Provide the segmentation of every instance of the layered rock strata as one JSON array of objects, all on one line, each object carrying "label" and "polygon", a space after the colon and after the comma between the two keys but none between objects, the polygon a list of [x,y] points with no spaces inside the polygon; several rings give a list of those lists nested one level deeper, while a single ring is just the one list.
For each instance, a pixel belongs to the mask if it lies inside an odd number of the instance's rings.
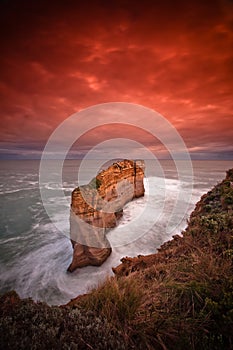
[{"label": "layered rock strata", "polygon": [[108,169],[102,171],[87,185],[81,186],[75,189],[72,193],[70,220],[70,235],[73,248],[73,259],[67,271],[73,272],[76,268],[91,265],[99,266],[108,258],[112,250],[109,242],[106,236],[106,232],[110,229],[115,227],[118,219],[122,216],[124,205],[133,199],[144,195],[144,186],[143,182],[144,174],[144,162],[140,160],[135,161],[129,160],[124,160],[112,164]]}]

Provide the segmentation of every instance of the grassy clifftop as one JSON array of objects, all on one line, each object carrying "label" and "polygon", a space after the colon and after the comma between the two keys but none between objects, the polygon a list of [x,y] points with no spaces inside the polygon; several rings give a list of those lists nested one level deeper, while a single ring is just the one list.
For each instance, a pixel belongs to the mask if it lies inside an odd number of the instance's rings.
[{"label": "grassy clifftop", "polygon": [[116,276],[111,278],[89,294],[76,298],[64,307],[50,307],[27,300],[20,300],[14,292],[1,297],[0,304],[1,348],[8,349],[42,348],[59,349],[197,349],[231,349],[233,345],[232,333],[233,329],[233,192],[233,169],[231,169],[224,180],[201,198],[191,216],[187,227],[181,236],[176,236],[160,248],[157,254],[122,259],[122,264],[114,270]]}]

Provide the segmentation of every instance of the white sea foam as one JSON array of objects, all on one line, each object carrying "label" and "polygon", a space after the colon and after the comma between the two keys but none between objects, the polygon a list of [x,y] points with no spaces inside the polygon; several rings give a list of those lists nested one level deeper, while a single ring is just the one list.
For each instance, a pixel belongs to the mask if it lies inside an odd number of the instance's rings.
[{"label": "white sea foam", "polygon": [[[108,233],[108,238],[113,245],[113,252],[101,267],[95,267],[89,266],[75,271],[71,274],[66,272],[72,258],[72,247],[68,238],[57,230],[57,225],[65,233],[69,233],[69,204],[71,191],[76,187],[75,182],[64,182],[64,191],[69,195],[60,202],[56,192],[56,184],[50,183],[45,184],[53,192],[49,203],[55,208],[52,219],[56,222],[56,227],[48,220],[39,197],[35,172],[28,171],[24,179],[22,174],[14,175],[1,189],[0,193],[6,194],[2,203],[4,209],[1,213],[1,227],[2,235],[0,241],[0,269],[1,291],[15,289],[23,297],[31,297],[37,300],[43,300],[51,304],[63,304],[79,294],[83,294],[112,274],[112,267],[117,266],[123,256],[134,256],[153,253],[165,241],[171,238],[172,232],[167,231],[167,219],[171,214],[177,199],[177,193],[182,190],[182,201],[189,207],[184,216],[181,209],[177,211],[183,220],[174,220],[174,233],[178,233],[185,228],[188,216],[197,201],[203,193],[225,175],[222,162],[219,166],[219,170],[209,179],[209,170],[205,163],[200,163],[202,171],[199,176],[195,178],[194,187],[190,204],[186,195],[190,188],[189,180],[181,182],[175,179],[163,179],[152,177],[145,181],[146,192],[145,197],[137,199],[127,204],[124,209],[124,214],[117,227]],[[148,218],[152,226],[135,239],[135,233],[133,229],[135,222],[142,232],[146,223],[142,221],[138,223],[137,218],[141,217],[146,205],[149,213]],[[24,180],[17,184],[15,179]],[[24,199],[26,208],[21,204]],[[175,176],[172,169],[170,175]],[[225,165],[227,170],[231,165]]]},{"label": "white sea foam", "polygon": [[[145,181],[146,192],[145,197],[139,198],[127,204],[124,210],[124,214],[117,227],[108,233],[108,238],[113,247],[112,254],[101,267],[93,267],[91,266],[80,269],[71,274],[66,272],[72,257],[72,249],[71,244],[68,238],[57,233],[56,228],[52,223],[43,223],[41,211],[37,208],[41,203],[37,201],[37,206],[31,207],[31,211],[36,222],[32,228],[35,237],[36,234],[38,241],[36,249],[32,243],[32,250],[28,250],[27,254],[8,270],[6,274],[1,275],[1,280],[6,284],[10,284],[14,279],[14,285],[19,294],[23,297],[31,296],[35,300],[43,300],[51,304],[64,303],[79,294],[85,293],[91,288],[95,286],[108,276],[112,274],[112,268],[120,263],[120,259],[124,256],[135,256],[139,254],[149,254],[155,252],[157,247],[167,239],[169,238],[166,232],[166,222],[168,213],[172,210],[176,198],[179,185],[177,180],[166,180],[164,186],[164,181],[157,178],[150,178],[150,190],[149,184]],[[135,238],[135,234],[132,225],[145,209],[146,204],[148,200],[148,193],[149,189],[151,201],[147,210],[149,211],[148,220],[152,220],[149,224],[150,228],[145,234]],[[59,205],[57,210],[54,214],[53,219],[63,232],[69,232],[69,218],[67,214],[59,210]],[[164,192],[166,189],[166,202],[164,208],[166,212],[160,215],[160,220],[155,223],[153,217],[157,215],[163,206]],[[146,222],[141,222],[141,228],[145,227]],[[16,243],[12,237],[12,243]],[[54,197],[55,203],[58,199]]]}]

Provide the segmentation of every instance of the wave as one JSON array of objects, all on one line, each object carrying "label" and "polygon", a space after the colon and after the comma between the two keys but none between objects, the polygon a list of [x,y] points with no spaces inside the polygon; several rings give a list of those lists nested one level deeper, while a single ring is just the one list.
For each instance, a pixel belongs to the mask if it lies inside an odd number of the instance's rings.
[{"label": "wave", "polygon": [[[108,233],[108,238],[113,246],[113,250],[108,260],[100,267],[94,267],[90,266],[77,270],[71,274],[66,272],[72,257],[72,246],[66,235],[60,232],[69,233],[69,208],[64,212],[64,204],[60,203],[55,191],[50,203],[54,206],[53,223],[49,222],[44,210],[38,193],[34,197],[34,201],[28,208],[31,216],[30,231],[14,237],[2,237],[1,243],[5,243],[3,249],[8,245],[8,251],[12,254],[0,266],[1,290],[15,289],[21,297],[31,297],[36,300],[41,300],[51,304],[64,304],[77,295],[85,293],[103,280],[107,276],[112,274],[112,267],[118,265],[123,256],[135,256],[139,254],[152,254],[158,246],[171,237],[166,228],[168,215],[172,210],[177,200],[177,193],[181,190],[185,193],[190,192],[190,184],[185,182],[180,183],[177,179],[163,179],[155,177],[148,177],[145,181],[146,190],[145,197],[137,199],[127,204],[124,209],[124,214],[117,227]],[[189,213],[193,208],[195,201],[202,191],[195,189],[187,212],[181,224],[177,226],[177,233],[180,227],[184,227]],[[148,219],[151,228],[141,234],[147,223],[139,219],[143,214],[147,205]],[[18,193],[20,191],[29,191],[32,187],[14,189],[4,194]],[[49,183],[45,185],[47,189],[56,190],[54,184]],[[65,190],[70,191],[76,186],[66,183]],[[136,226],[139,226],[139,235],[135,238]],[[152,221],[158,215],[155,222]],[[32,186],[35,182],[31,181]]]}]

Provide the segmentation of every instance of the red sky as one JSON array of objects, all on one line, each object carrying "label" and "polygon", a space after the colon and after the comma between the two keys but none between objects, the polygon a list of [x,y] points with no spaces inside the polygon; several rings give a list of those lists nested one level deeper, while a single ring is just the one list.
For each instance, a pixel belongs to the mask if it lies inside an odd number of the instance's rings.
[{"label": "red sky", "polygon": [[[233,159],[233,0],[195,1],[118,0],[80,1],[7,0],[1,0],[0,5],[1,40],[0,69],[0,111],[1,115],[0,136],[0,158],[38,158],[47,140],[55,128],[73,113],[96,104],[117,101],[141,104],[157,111],[170,121],[182,136],[193,158],[226,159]],[[104,134],[103,129],[85,136],[82,142],[82,148],[89,147],[95,136],[97,141],[110,137],[117,133],[109,129]]]}]

